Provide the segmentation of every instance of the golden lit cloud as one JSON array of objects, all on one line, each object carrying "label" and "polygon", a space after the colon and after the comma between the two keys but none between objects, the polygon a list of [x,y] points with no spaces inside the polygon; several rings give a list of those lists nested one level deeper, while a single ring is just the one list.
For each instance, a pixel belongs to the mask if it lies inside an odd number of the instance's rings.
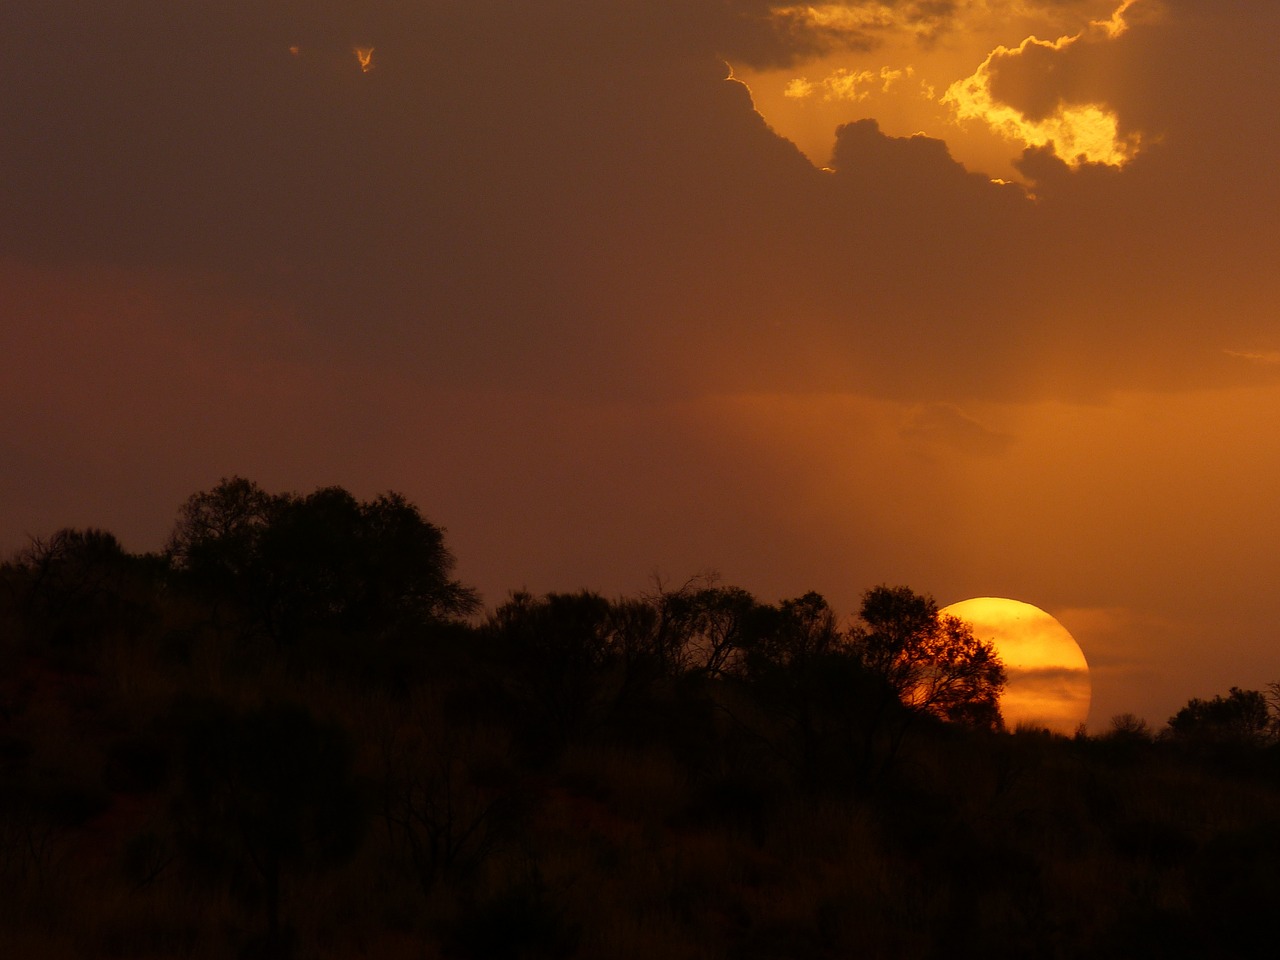
[{"label": "golden lit cloud", "polygon": [[908,30],[920,37],[934,36],[952,17],[951,5],[925,2],[895,3],[870,2],[853,4],[833,3],[806,5],[789,5],[774,7],[771,12],[776,19],[799,28],[826,33],[851,41],[863,40],[868,34],[897,30]]},{"label": "golden lit cloud", "polygon": [[991,97],[988,78],[982,70],[972,77],[952,85],[941,101],[953,107],[958,119],[979,119],[988,124],[991,129],[1007,139],[1033,147],[1051,146],[1055,155],[1073,168],[1085,162],[1121,167],[1137,153],[1138,137],[1121,138],[1118,133],[1118,119],[1114,113],[1097,104],[1072,106],[1062,105],[1049,117],[1037,120],[1028,119],[1016,108],[1000,103]]},{"label": "golden lit cloud", "polygon": [[820,81],[813,82],[805,78],[796,78],[789,82],[784,93],[788,98],[801,99],[809,97],[821,91],[823,100],[828,102],[840,100],[859,101],[868,99],[875,90],[887,94],[898,80],[914,75],[914,69],[909,66],[904,69],[894,69],[883,66],[879,71],[838,69]]},{"label": "golden lit cloud", "polygon": [[[1095,70],[1097,57],[1123,57],[1134,42],[1127,37],[1123,49],[1111,41],[1154,20],[1158,0],[1141,0],[1137,10],[1119,0],[949,0],[932,3],[847,2],[816,4],[781,4],[771,8],[772,29],[794,45],[795,62],[763,67],[737,63],[741,79],[750,86],[757,111],[819,167],[828,164],[835,129],[853,120],[874,117],[886,132],[899,136],[920,132],[946,140],[953,156],[969,169],[1012,180],[1025,180],[1014,161],[1026,145],[1027,119],[1040,121],[1043,129],[1029,139],[1036,143],[1055,142],[1088,156],[1112,159],[1116,141],[1129,146],[1128,125],[1136,123],[1135,110],[1110,100],[1124,89],[1114,81],[1126,73],[1116,62]],[[940,101],[948,89],[967,78],[1002,45],[1015,56],[995,59],[978,77],[981,96],[969,96],[969,120],[958,124],[957,103]],[[1038,46],[1029,58],[1016,55],[1020,39],[1029,38],[1079,37],[1081,41],[1070,55],[1052,45]],[[1068,108],[1054,124],[1048,119],[1060,95]],[[1113,132],[1107,120],[1117,108],[1121,114]],[[997,106],[1016,111],[996,118]]]},{"label": "golden lit cloud", "polygon": [[1058,158],[1073,168],[1087,162],[1122,167],[1138,153],[1141,137],[1136,133],[1121,135],[1117,113],[1106,104],[1094,102],[1071,102],[1059,97],[1054,108],[1039,116],[1032,116],[1018,107],[1003,101],[993,91],[993,77],[1001,66],[1033,56],[1054,57],[1081,41],[1098,42],[1117,38],[1127,31],[1126,11],[1138,0],[1124,0],[1108,19],[1092,21],[1079,33],[1048,41],[1028,36],[1017,48],[998,46],[970,76],[951,84],[941,101],[951,107],[957,120],[980,120],[1001,137],[1031,147],[1050,147]]},{"label": "golden lit cloud", "polygon": [[373,59],[374,48],[357,46],[353,50],[359,64],[362,72],[367,73],[371,72],[374,68]]},{"label": "golden lit cloud", "polygon": [[1124,0],[1110,18],[1091,22],[1090,29],[1104,33],[1108,37],[1113,39],[1120,36],[1129,28],[1124,15],[1138,0]]},{"label": "golden lit cloud", "polygon": [[807,80],[802,78],[795,78],[788,82],[784,90],[784,96],[791,99],[803,99],[812,95],[815,89],[814,84]]}]

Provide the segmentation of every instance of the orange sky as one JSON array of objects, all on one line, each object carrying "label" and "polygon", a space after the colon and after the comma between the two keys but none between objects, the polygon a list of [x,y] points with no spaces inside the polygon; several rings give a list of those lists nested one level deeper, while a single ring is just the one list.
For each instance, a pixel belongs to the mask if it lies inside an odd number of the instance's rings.
[{"label": "orange sky", "polygon": [[868,586],[905,583],[946,603],[974,595],[1017,596],[1053,613],[1080,642],[1094,671],[1093,727],[1126,710],[1162,722],[1189,698],[1280,680],[1272,632],[1280,512],[1272,487],[1280,463],[1276,144],[1275,2],[1041,0],[784,4],[753,0],[469,0],[84,4],[46,0],[0,8],[9,50],[0,67],[0,356],[0,550],[66,525],[102,525],[138,550],[159,548],[185,495],[237,472],[278,490],[342,483],[361,496],[396,488],[447,528],[464,576],[496,604],[510,588],[640,591],[655,572],[677,580],[710,567],[769,601],[817,589],[847,613]]}]

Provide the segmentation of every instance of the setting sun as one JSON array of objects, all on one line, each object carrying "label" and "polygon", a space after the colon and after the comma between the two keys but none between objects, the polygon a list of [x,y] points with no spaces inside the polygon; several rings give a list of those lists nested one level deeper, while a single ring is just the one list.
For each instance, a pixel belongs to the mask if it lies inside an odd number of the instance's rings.
[{"label": "setting sun", "polygon": [[1008,685],[1001,699],[1001,710],[1006,726],[1012,730],[1021,725],[1040,726],[1059,733],[1071,733],[1088,720],[1091,697],[1091,687],[1088,664],[1082,650],[1067,630],[1053,617],[1032,604],[1004,598],[983,597],[966,600],[946,607],[941,611],[970,623],[978,639],[991,641],[1005,664],[1008,675]]}]

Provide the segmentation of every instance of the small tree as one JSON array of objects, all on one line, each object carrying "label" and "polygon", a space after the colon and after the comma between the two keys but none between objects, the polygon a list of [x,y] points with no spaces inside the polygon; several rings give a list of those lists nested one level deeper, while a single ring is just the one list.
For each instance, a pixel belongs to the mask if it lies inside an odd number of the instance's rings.
[{"label": "small tree", "polygon": [[438,703],[418,697],[408,717],[399,717],[383,739],[382,817],[397,848],[406,855],[424,894],[429,894],[437,883],[463,883],[472,876],[514,829],[521,809],[517,778],[508,773],[509,744],[507,735],[497,728],[451,719]]},{"label": "small tree", "polygon": [[760,711],[761,731],[807,789],[845,788],[870,773],[870,752],[864,745],[877,721],[883,702],[894,698],[881,681],[864,668],[844,633],[837,627],[835,615],[823,597],[813,592],[777,605],[757,608],[758,632],[745,652],[741,678]]},{"label": "small tree", "polygon": [[1146,720],[1130,712],[1125,712],[1112,717],[1110,722],[1111,728],[1105,735],[1105,739],[1115,742],[1128,743],[1150,743],[1154,738],[1153,732]]},{"label": "small tree", "polygon": [[998,701],[1006,682],[1006,672],[992,644],[975,638],[970,626],[958,618],[940,613],[932,597],[917,594],[908,588],[880,586],[865,593],[860,613],[861,622],[850,631],[850,640],[864,667],[884,680],[902,704],[918,712],[977,727],[997,729],[1003,726]]},{"label": "small tree", "polygon": [[721,587],[710,582],[700,587],[691,583],[674,592],[662,593],[656,598],[664,627],[671,640],[681,651],[680,660],[685,670],[695,671],[710,679],[739,670],[744,650],[753,644],[760,625],[761,607],[748,591],[737,587]]},{"label": "small tree", "polygon": [[756,675],[782,668],[797,668],[842,649],[845,639],[838,628],[834,611],[820,594],[809,592],[801,597],[785,600],[777,607],[759,607],[757,611],[758,628],[745,654],[747,675]]},{"label": "small tree", "polygon": [[1226,697],[1216,696],[1211,700],[1193,698],[1168,721],[1169,732],[1173,739],[1188,742],[1226,744],[1260,744],[1267,740],[1271,731],[1271,718],[1266,697],[1262,692],[1232,687]]},{"label": "small tree", "polygon": [[0,578],[12,593],[15,608],[29,639],[65,650],[85,650],[114,635],[136,636],[154,614],[154,603],[164,581],[164,560],[153,555],[137,556],[127,553],[114,535],[104,530],[63,528],[47,538],[36,538],[9,563],[0,565]]},{"label": "small tree", "polygon": [[506,686],[525,722],[523,733],[543,746],[558,746],[564,739],[596,725],[602,719],[601,679],[616,657],[610,601],[591,590],[574,593],[551,593],[538,597],[522,590],[514,594],[492,614],[484,630],[502,652]]}]

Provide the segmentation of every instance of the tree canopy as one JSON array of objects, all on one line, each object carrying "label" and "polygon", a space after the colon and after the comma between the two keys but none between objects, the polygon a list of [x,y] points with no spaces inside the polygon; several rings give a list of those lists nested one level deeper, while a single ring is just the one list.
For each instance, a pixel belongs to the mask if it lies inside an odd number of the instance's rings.
[{"label": "tree canopy", "polygon": [[279,643],[291,644],[307,631],[324,631],[347,635],[384,635],[472,613],[480,606],[476,592],[450,577],[456,560],[444,544],[443,530],[424,519],[417,508],[396,492],[362,502],[340,487],[326,487],[305,496],[291,493],[270,494],[245,478],[233,477],[190,497],[183,506],[166,550],[173,564],[192,584],[218,598],[229,598],[247,620]]},{"label": "tree canopy", "polygon": [[1245,690],[1233,686],[1225,697],[1218,695],[1209,700],[1193,698],[1168,721],[1169,732],[1174,739],[1187,742],[1256,744],[1265,741],[1272,729],[1272,718],[1266,696],[1258,690]]},{"label": "tree canopy", "polygon": [[975,638],[970,626],[958,618],[941,614],[932,597],[915,593],[911,588],[879,586],[864,594],[859,622],[850,631],[850,640],[864,667],[883,679],[903,704],[939,718],[980,727],[998,728],[1002,726],[998,701],[1007,680],[1005,669],[992,644]]}]

